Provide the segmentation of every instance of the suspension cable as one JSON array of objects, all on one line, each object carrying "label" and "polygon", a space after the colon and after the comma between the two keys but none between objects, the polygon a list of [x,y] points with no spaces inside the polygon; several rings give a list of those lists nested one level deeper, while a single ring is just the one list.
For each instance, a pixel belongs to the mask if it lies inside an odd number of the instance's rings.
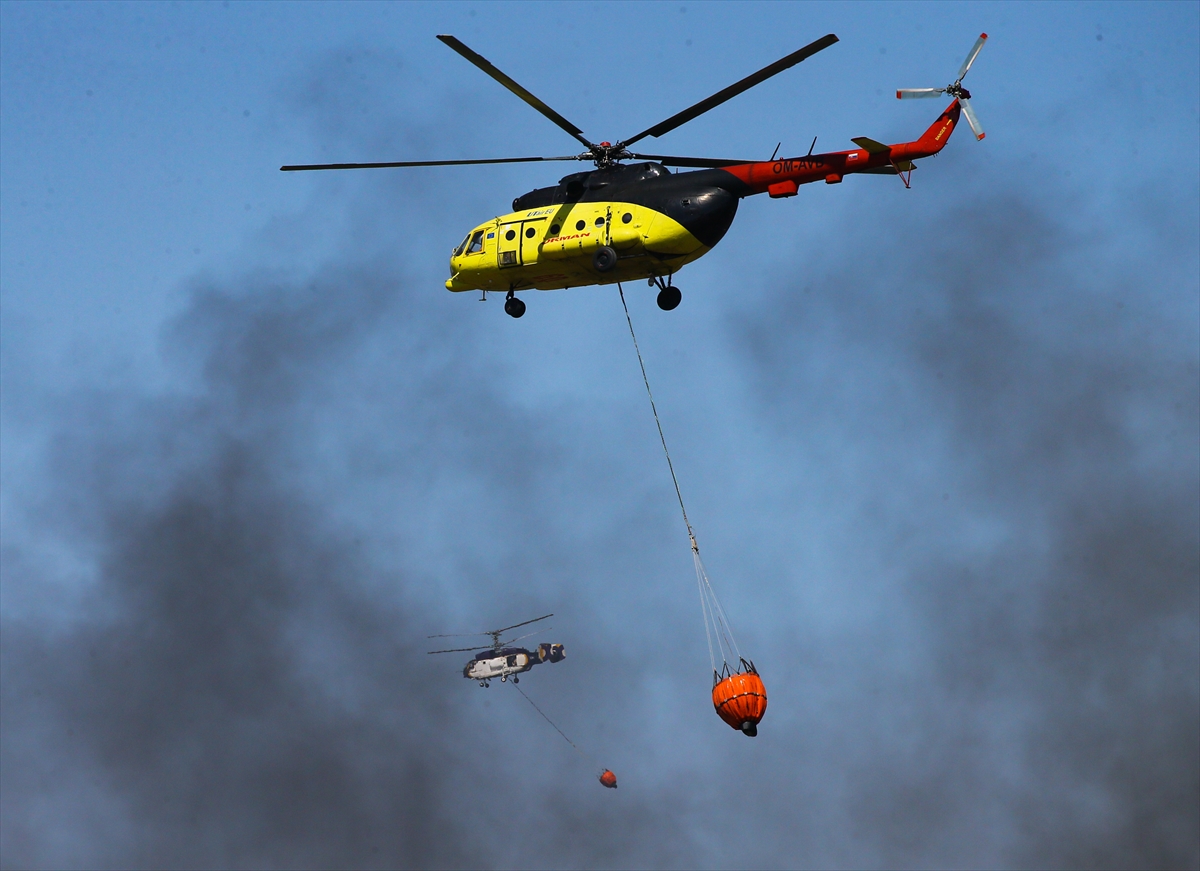
[{"label": "suspension cable", "polygon": [[564,739],[573,748],[584,758],[599,765],[599,761],[591,757],[572,741],[536,704],[515,682],[514,686],[529,703]]},{"label": "suspension cable", "polygon": [[674,470],[656,408],[653,396],[628,309],[623,293],[622,285],[618,281],[618,289],[637,356],[650,402],[653,414],[660,437],[685,524],[693,552],[698,554],[699,550],[693,531],[687,516],[679,485]]},{"label": "suspension cable", "polygon": [[[701,561],[698,544],[688,518],[655,403],[627,304],[623,294],[623,286],[618,281],[618,289],[658,431],[692,549],[711,665],[715,676],[718,672],[715,663],[715,653],[720,653],[725,665],[732,656],[736,664],[742,659],[726,614],[717,597]],[[716,640],[716,650],[713,644],[714,635]]]}]

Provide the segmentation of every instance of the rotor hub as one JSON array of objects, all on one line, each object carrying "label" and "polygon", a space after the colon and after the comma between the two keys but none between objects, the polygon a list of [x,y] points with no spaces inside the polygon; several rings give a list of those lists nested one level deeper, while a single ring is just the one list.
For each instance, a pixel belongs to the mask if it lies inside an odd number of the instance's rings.
[{"label": "rotor hub", "polygon": [[623,143],[619,142],[615,145],[605,141],[591,147],[588,152],[580,155],[580,160],[592,159],[597,168],[606,168],[612,166],[625,159],[629,159],[633,156],[625,147]]}]

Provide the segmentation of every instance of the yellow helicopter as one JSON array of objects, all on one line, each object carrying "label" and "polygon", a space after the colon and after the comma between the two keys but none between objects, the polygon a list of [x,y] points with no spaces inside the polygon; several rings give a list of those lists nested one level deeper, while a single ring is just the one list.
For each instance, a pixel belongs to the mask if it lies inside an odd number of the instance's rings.
[{"label": "yellow helicopter", "polygon": [[[897,98],[949,95],[955,99],[916,141],[887,145],[865,137],[855,138],[856,150],[813,155],[812,148],[802,157],[753,161],[631,153],[628,147],[646,137],[659,137],[839,41],[837,35],[829,34],[659,123],[615,144],[587,140],[580,129],[452,35],[436,37],[579,141],[588,150],[569,156],[282,166],[283,171],[470,165],[557,161],[593,161],[595,169],[564,176],[557,185],[536,189],[514,199],[511,212],[475,227],[451,253],[448,291],[506,291],[505,312],[517,319],[527,310],[516,291],[561,289],[642,279],[659,287],[657,303],[664,310],[673,310],[682,298],[673,275],[715,247],[731,225],[741,198],[763,192],[776,199],[795,195],[799,185],[821,180],[833,185],[852,173],[899,175],[908,187],[914,161],[940,152],[963,113],[978,140],[985,137],[961,83],[988,36],[982,33],[963,63],[956,81],[948,87],[898,90]],[[693,171],[672,173],[667,167],[686,168]]]}]

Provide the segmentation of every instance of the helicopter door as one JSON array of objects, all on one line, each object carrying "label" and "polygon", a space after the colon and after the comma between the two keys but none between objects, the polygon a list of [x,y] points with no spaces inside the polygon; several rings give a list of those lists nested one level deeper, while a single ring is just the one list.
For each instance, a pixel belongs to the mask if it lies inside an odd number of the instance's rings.
[{"label": "helicopter door", "polygon": [[498,267],[504,268],[522,265],[522,225],[519,221],[514,223],[501,225],[498,232],[497,245]]},{"label": "helicopter door", "polygon": [[525,221],[521,227],[522,253],[522,262],[526,265],[537,264],[540,245],[546,232],[547,218],[540,218],[532,221]]}]

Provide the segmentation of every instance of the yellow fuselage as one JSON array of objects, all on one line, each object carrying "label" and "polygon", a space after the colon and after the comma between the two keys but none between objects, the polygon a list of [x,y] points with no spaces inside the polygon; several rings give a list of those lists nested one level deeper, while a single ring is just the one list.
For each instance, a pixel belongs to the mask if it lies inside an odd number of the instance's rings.
[{"label": "yellow fuselage", "polygon": [[[645,206],[621,202],[571,202],[514,212],[496,218],[475,228],[450,259],[451,277],[445,284],[450,291],[532,289],[549,290],[671,275],[710,250],[676,220]],[[592,263],[595,252],[606,245],[618,254],[616,266],[607,272],[598,272]]]}]

